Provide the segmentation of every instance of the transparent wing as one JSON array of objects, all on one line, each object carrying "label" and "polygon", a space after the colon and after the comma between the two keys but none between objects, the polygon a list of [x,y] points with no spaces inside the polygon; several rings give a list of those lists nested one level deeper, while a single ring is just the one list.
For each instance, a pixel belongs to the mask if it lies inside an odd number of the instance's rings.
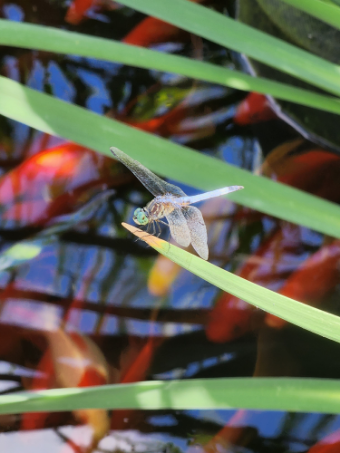
[{"label": "transparent wing", "polygon": [[181,210],[187,223],[190,232],[191,238],[191,243],[194,248],[198,254],[200,256],[207,261],[209,252],[207,242],[207,233],[206,226],[203,219],[202,215],[199,209],[192,206],[190,206]]},{"label": "transparent wing", "polygon": [[178,244],[184,247],[188,247],[191,241],[191,237],[189,229],[187,223],[183,214],[180,209],[176,209],[166,216],[169,224],[170,230],[172,236]]},{"label": "transparent wing", "polygon": [[154,196],[163,195],[170,193],[177,197],[186,197],[186,194],[178,187],[169,183],[168,183],[157,176],[137,161],[133,159],[123,152],[117,148],[110,148],[110,149],[115,158],[125,165],[140,181]]}]

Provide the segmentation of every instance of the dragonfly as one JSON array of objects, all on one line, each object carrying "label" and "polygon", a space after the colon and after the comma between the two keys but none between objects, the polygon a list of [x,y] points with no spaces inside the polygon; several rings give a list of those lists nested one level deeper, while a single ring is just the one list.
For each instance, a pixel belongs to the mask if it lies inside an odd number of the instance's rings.
[{"label": "dragonfly", "polygon": [[[140,163],[129,156],[117,148],[111,147],[110,149],[114,157],[126,166],[152,194],[155,198],[151,201],[143,208],[137,208],[134,212],[133,219],[136,224],[140,226],[147,226],[147,233],[152,227],[152,234],[156,234],[157,228],[160,234],[160,229],[159,222],[169,226],[171,235],[176,242],[183,247],[187,247],[191,244],[201,258],[208,260],[207,230],[203,218],[202,214],[199,209],[191,205],[198,202],[212,198],[221,196],[245,188],[242,186],[230,186],[193,196],[187,196],[182,189],[161,179]],[[168,223],[161,221],[165,217]]]}]

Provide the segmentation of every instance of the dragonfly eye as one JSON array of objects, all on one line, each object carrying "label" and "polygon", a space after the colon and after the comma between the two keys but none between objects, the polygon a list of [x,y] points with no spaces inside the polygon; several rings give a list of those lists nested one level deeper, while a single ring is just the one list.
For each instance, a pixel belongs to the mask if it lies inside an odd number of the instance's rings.
[{"label": "dragonfly eye", "polygon": [[142,208],[137,208],[134,212],[134,214],[133,219],[136,224],[140,225],[144,225],[148,224],[149,221],[147,216],[145,212]]}]

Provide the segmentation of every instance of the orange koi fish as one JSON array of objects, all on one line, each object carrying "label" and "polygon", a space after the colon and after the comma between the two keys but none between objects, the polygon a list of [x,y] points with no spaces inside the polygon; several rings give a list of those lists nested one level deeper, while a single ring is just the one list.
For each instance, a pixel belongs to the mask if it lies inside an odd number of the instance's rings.
[{"label": "orange koi fish", "polygon": [[[250,256],[242,267],[238,270],[237,274],[246,279],[253,282],[267,287],[281,286],[288,271],[284,265],[283,269],[279,266],[280,262],[289,261],[287,257],[299,246],[299,227],[287,224],[283,228],[277,229],[262,243],[254,254]],[[242,300],[228,293],[222,293],[211,313],[206,329],[207,338],[211,341],[216,342],[226,342],[243,335],[252,330],[255,320],[256,308]]]},{"label": "orange koi fish", "polygon": [[95,0],[74,0],[71,4],[68,9],[65,17],[65,21],[71,24],[76,25],[80,23],[84,17],[86,13],[92,6],[95,2]]},{"label": "orange koi fish", "polygon": [[318,442],[312,447],[308,450],[308,453],[338,453],[340,450],[340,430],[338,430],[328,435]]},{"label": "orange koi fish", "polygon": [[277,118],[276,114],[272,109],[268,100],[266,96],[258,93],[252,92],[237,106],[236,112],[233,119],[234,123],[240,125],[245,125],[268,121]]},{"label": "orange koi fish", "polygon": [[20,165],[0,178],[0,203],[2,207],[0,215],[0,224],[7,228],[16,228],[31,225],[42,225],[53,217],[71,212],[79,201],[80,196],[89,189],[96,189],[100,190],[117,181],[115,177],[116,165],[113,160],[77,144],[67,142],[53,148],[41,151],[26,160]]},{"label": "orange koi fish", "polygon": [[[69,333],[64,332],[62,329],[45,333],[48,347],[41,359],[37,368],[38,373],[28,385],[28,390],[38,390],[52,388],[83,387],[107,384],[109,375],[106,360],[99,348],[89,339],[75,332]],[[73,412],[74,416],[82,423],[88,424],[92,427],[93,435],[91,447],[95,447],[109,429],[109,419],[107,411],[98,409],[85,410],[78,410]],[[44,427],[48,413],[28,413],[23,415],[21,427],[23,430],[32,429],[40,429]]]},{"label": "orange koi fish", "polygon": [[116,10],[120,6],[111,0],[73,0],[66,13],[65,21],[73,25],[77,25],[85,19],[87,14],[89,10],[95,7],[102,9],[109,10]]},{"label": "orange koi fish", "polygon": [[252,412],[244,410],[238,410],[224,427],[208,442],[202,446],[202,452],[207,453],[225,452],[233,450],[233,446],[240,445],[244,446],[244,444],[253,436],[255,431],[247,429],[247,425],[253,415]]},{"label": "orange koi fish", "polygon": [[[151,45],[172,41],[182,41],[187,37],[189,38],[190,34],[173,25],[153,17],[147,17],[138,24],[132,31],[128,33],[122,41],[127,44],[135,45],[143,47],[147,47]],[[200,3],[205,0],[188,0],[193,2]]]},{"label": "orange koi fish", "polygon": [[[279,291],[280,294],[309,305],[316,306],[320,304],[328,292],[333,290],[340,280],[340,240],[336,240],[331,243],[322,247],[305,261],[288,279]],[[271,314],[267,313],[265,319],[266,324],[271,327],[281,328],[288,323],[286,321]]]},{"label": "orange koi fish", "polygon": [[[143,381],[146,377],[154,356],[155,351],[158,345],[153,337],[150,337],[142,347],[132,342],[123,353],[121,359],[121,364],[122,372],[118,383],[125,384],[135,382]],[[126,424],[134,410],[120,410],[112,412],[111,423],[111,429],[122,429],[126,427]]]}]

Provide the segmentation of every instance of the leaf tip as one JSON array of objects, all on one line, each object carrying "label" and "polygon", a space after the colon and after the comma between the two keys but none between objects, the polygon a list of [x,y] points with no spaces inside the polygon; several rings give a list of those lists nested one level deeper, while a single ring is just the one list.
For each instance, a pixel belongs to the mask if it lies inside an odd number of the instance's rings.
[{"label": "leaf tip", "polygon": [[142,240],[150,246],[156,249],[156,250],[163,249],[166,244],[168,245],[168,243],[142,230],[141,230],[135,226],[122,222],[122,226],[140,239]]}]

